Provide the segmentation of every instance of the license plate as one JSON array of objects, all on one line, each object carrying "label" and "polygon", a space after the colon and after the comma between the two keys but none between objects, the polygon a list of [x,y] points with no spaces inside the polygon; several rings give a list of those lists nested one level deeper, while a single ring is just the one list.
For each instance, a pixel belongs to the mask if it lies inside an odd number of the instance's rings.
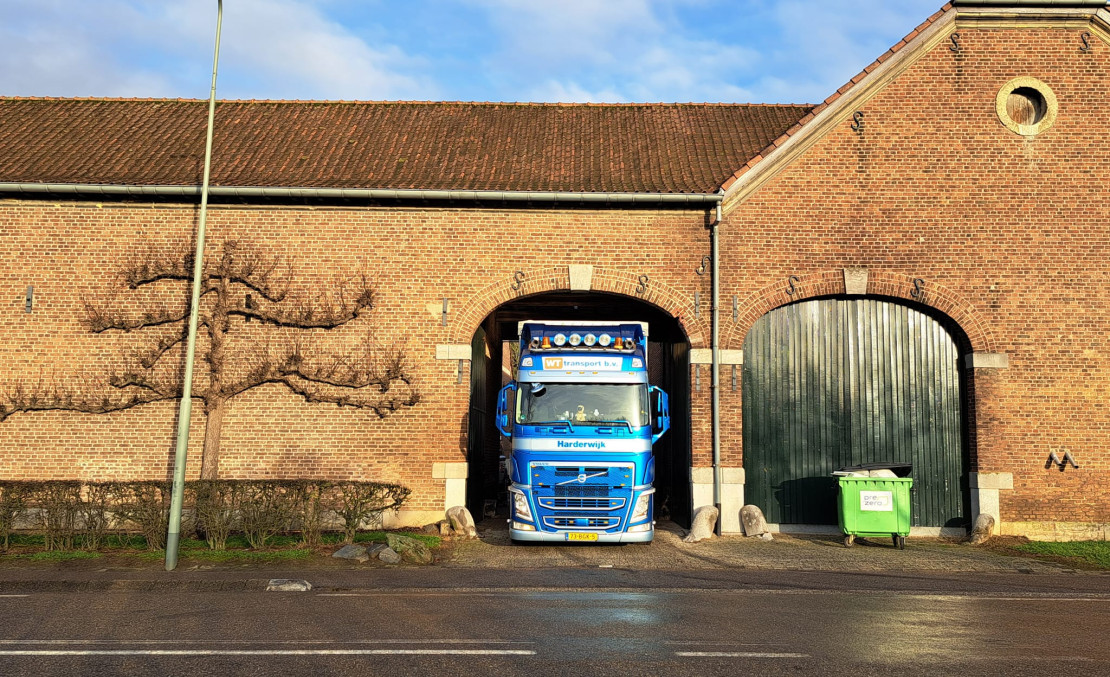
[{"label": "license plate", "polygon": [[566,534],[566,541],[597,541],[599,536],[595,533],[585,532],[571,532]]}]

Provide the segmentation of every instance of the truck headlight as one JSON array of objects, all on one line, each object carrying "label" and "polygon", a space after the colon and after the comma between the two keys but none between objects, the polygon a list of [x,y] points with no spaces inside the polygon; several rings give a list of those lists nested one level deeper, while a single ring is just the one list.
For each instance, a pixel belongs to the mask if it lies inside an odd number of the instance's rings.
[{"label": "truck headlight", "polygon": [[637,501],[632,512],[629,523],[633,523],[650,518],[649,514],[651,503],[651,497],[654,491],[645,491],[638,496]]},{"label": "truck headlight", "polygon": [[524,493],[517,490],[510,489],[510,494],[512,495],[514,515],[518,518],[530,521],[533,521],[533,519],[527,498]]}]

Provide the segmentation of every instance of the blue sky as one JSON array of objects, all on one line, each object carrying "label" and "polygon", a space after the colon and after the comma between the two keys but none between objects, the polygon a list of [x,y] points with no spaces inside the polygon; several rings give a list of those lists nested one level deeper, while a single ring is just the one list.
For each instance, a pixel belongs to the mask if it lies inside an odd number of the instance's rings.
[{"label": "blue sky", "polygon": [[[938,0],[225,0],[218,92],[220,99],[301,99],[618,102],[700,102],[813,103],[820,102],[944,4]],[[217,1],[213,0],[1,0],[0,5],[0,96],[208,98]]]}]

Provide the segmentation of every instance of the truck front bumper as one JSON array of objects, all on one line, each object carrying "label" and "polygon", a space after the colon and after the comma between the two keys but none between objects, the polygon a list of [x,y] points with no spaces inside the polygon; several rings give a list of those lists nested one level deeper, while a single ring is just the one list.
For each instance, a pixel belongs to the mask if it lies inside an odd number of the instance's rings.
[{"label": "truck front bumper", "polygon": [[583,544],[608,543],[647,543],[653,541],[654,529],[638,532],[626,533],[597,533],[597,540],[581,541],[568,540],[569,531],[551,532],[520,530],[509,528],[510,537],[513,541],[530,542],[543,542],[567,544],[578,543]]}]

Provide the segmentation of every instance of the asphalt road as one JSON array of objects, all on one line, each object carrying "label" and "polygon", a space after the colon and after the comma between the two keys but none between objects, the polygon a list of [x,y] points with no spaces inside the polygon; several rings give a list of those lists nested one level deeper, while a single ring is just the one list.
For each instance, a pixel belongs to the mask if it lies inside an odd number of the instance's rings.
[{"label": "asphalt road", "polygon": [[479,674],[622,675],[827,674],[1110,675],[1110,588],[1107,577],[1078,576],[1055,584],[1017,575],[948,587],[943,577],[919,577],[909,586],[903,576],[855,578],[858,588],[830,575],[766,572],[693,580],[658,576],[651,588],[619,589],[590,571],[563,572],[558,586],[467,589],[401,587],[396,580],[381,587],[320,587],[308,592],[266,592],[261,590],[175,592],[171,588],[48,592],[29,588],[0,596],[0,675],[112,675],[116,674],[221,675],[475,675]]}]

